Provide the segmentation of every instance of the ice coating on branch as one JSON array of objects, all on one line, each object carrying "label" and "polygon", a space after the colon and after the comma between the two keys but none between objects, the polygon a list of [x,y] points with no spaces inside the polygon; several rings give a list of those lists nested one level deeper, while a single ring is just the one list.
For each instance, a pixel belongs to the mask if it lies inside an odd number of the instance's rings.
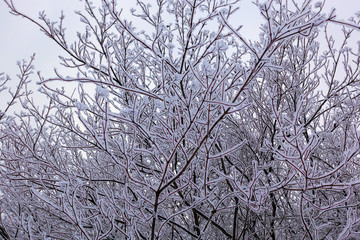
[{"label": "ice coating on branch", "polygon": [[316,8],[321,8],[323,4],[323,3],[319,1],[315,3],[314,6]]},{"label": "ice coating on branch", "polygon": [[170,41],[167,45],[169,49],[171,49],[175,48],[175,45],[171,42]]},{"label": "ice coating on branch", "polygon": [[75,105],[79,111],[84,111],[88,109],[88,108],[84,103],[80,102],[76,101],[78,102],[75,102]]},{"label": "ice coating on branch", "polygon": [[228,46],[226,42],[222,40],[216,42],[216,47],[219,52],[225,52],[228,48]]},{"label": "ice coating on branch", "polygon": [[97,86],[96,89],[96,94],[100,97],[107,98],[109,95],[109,90],[100,86]]}]

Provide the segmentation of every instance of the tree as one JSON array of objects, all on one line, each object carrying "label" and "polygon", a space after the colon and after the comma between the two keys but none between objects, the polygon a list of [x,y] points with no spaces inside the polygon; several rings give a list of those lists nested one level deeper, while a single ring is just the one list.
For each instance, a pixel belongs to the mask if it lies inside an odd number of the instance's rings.
[{"label": "tree", "polygon": [[[12,14],[24,17],[38,25],[43,32],[63,49],[65,55],[61,59],[63,65],[77,72],[71,77],[65,77],[55,70],[55,78],[45,79],[39,74],[41,85],[40,92],[50,100],[44,107],[33,100],[27,86],[32,76],[32,61],[20,63],[20,83],[9,104],[21,103],[21,113],[11,114],[6,107],[0,116],[1,236],[6,239],[297,239],[343,239],[359,236],[359,164],[360,48],[352,49],[347,44],[353,32],[359,30],[359,16],[343,23],[337,20],[334,11],[327,15],[322,13],[323,3],[312,4],[310,0],[300,1],[255,1],[264,20],[259,39],[250,41],[241,35],[241,25],[229,21],[240,5],[241,1],[219,0],[156,0],[156,7],[137,0],[137,9],[132,11],[133,17],[141,20],[152,28],[142,29],[123,17],[115,1],[103,0],[100,8],[85,0],[85,12],[77,12],[86,29],[73,44],[68,43],[61,17],[59,23],[51,22],[42,12],[38,21],[18,11],[12,0],[5,0]],[[328,24],[342,24],[342,40],[334,39],[328,32]],[[78,83],[76,91],[70,92],[53,84],[65,84]],[[1,74],[1,87],[5,86],[8,78]]]}]

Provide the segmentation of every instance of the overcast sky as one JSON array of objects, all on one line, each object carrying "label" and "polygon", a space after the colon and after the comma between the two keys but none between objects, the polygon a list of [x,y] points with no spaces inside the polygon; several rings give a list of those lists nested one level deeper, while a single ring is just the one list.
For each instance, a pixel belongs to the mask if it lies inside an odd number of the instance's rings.
[{"label": "overcast sky", "polygon": [[[0,59],[0,72],[5,72],[13,77],[17,72],[16,62],[24,58],[27,59],[34,53],[36,53],[36,59],[35,64],[36,70],[40,70],[45,76],[50,76],[54,67],[59,63],[58,57],[61,53],[60,48],[47,38],[39,30],[35,25],[24,19],[11,15],[8,10],[3,0],[0,0],[0,52],[2,57]],[[39,11],[45,10],[50,18],[55,19],[59,17],[62,9],[67,17],[65,23],[69,33],[74,33],[76,29],[80,29],[78,18],[73,11],[77,9],[82,9],[83,2],[75,0],[13,0],[16,6],[30,16],[37,17]],[[245,36],[256,37],[254,29],[258,29],[261,19],[257,17],[257,9],[251,4],[251,0],[243,0],[239,14],[239,23],[244,25],[241,33]],[[360,9],[360,0],[327,0],[325,6],[328,11],[333,7],[337,9],[337,14],[340,19],[347,19]],[[118,3],[127,10],[131,7],[134,7],[135,0],[119,0]],[[94,0],[95,4],[101,0]],[[300,0],[294,0],[301,2]]]}]

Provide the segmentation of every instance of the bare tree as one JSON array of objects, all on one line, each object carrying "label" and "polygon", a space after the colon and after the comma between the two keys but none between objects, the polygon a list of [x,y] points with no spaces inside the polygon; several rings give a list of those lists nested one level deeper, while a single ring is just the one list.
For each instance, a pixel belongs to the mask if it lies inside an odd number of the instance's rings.
[{"label": "bare tree", "polygon": [[[65,55],[61,59],[63,66],[78,72],[71,77],[65,77],[55,70],[56,77],[45,79],[39,74],[41,91],[49,100],[45,107],[33,100],[27,86],[32,67],[31,62],[20,64],[20,83],[8,106],[20,101],[22,112],[17,114],[0,114],[0,156],[1,216],[0,235],[6,239],[342,239],[359,236],[359,164],[360,48],[352,49],[347,45],[354,31],[359,30],[359,18],[343,22],[337,21],[334,11],[327,15],[322,13],[323,3],[312,5],[310,0],[292,1],[285,0],[256,2],[264,21],[259,39],[251,41],[241,34],[241,24],[228,21],[242,3],[236,0],[157,0],[155,6],[139,1],[132,15],[151,27],[142,29],[123,17],[117,1],[103,0],[100,9],[85,0],[85,11],[77,13],[86,29],[69,45],[63,24],[64,15],[56,24],[40,13],[40,20],[33,19],[18,10],[12,0],[5,0],[12,13],[30,20],[63,49]],[[342,24],[342,39],[335,40],[328,32],[328,24]],[[56,88],[56,84],[66,85],[73,82],[78,83],[76,90],[70,93],[63,88]],[[3,77],[0,87],[5,86],[7,78]]]}]

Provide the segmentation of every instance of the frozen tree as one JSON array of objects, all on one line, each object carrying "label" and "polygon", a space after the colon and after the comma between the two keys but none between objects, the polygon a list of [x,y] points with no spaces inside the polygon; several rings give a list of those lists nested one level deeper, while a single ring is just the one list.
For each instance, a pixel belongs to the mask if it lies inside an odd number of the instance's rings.
[{"label": "frozen tree", "polygon": [[[66,36],[62,15],[58,22],[52,22],[42,12],[38,21],[19,11],[12,0],[5,0],[12,13],[30,20],[63,49],[62,64],[74,74],[68,78],[56,70],[53,78],[48,79],[39,74],[40,92],[49,100],[45,106],[33,99],[28,83],[32,77],[32,61],[20,63],[19,85],[16,91],[11,91],[8,107],[1,110],[0,121],[0,235],[6,239],[339,239],[358,238],[360,233],[360,165],[360,120],[360,47],[348,45],[359,28],[359,15],[346,22],[337,21],[335,12],[323,13],[323,2],[278,0],[255,1],[264,22],[258,39],[250,39],[242,35],[241,22],[233,21],[242,2],[235,0],[159,0],[148,3],[139,0],[131,11],[133,19],[123,17],[119,1],[103,0],[100,7],[84,0],[84,10],[77,12],[85,28],[71,45]],[[342,28],[335,39],[327,28],[335,24]],[[5,91],[8,77],[1,75],[0,90]],[[13,114],[7,110],[17,102],[22,109]],[[65,89],[76,84],[75,92]],[[56,88],[57,83],[66,88]]]}]

